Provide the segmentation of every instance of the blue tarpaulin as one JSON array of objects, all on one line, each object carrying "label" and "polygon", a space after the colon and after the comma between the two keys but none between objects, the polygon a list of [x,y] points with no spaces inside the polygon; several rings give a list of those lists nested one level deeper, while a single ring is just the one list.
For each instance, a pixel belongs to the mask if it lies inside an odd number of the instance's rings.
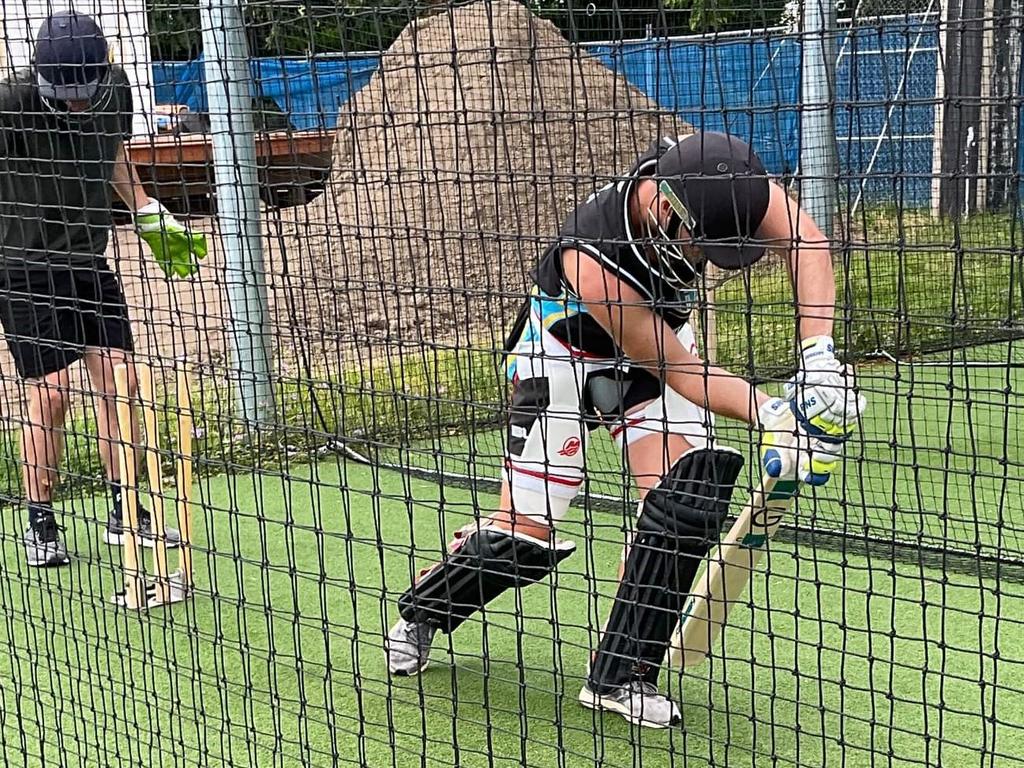
[{"label": "blue tarpaulin", "polygon": [[[296,131],[322,127],[333,128],[342,104],[367,83],[379,64],[378,56],[357,57],[320,57],[305,59],[281,58],[262,58],[253,60],[251,66],[255,87],[254,97],[271,97],[287,115]],[[186,104],[191,112],[205,112],[207,108],[204,74],[204,62],[201,58],[188,62],[157,62],[153,64],[156,104]]]},{"label": "blue tarpaulin", "polygon": [[[931,190],[935,81],[937,67],[938,21],[912,18],[893,25],[857,27],[838,36],[834,115],[840,170],[845,186],[842,191],[848,199],[899,200],[908,205],[926,205],[930,200]],[[796,172],[799,158],[801,49],[798,38],[779,35],[774,37],[727,36],[712,42],[705,38],[639,42],[591,48],[591,52],[658,103],[679,114],[697,129],[727,131],[751,142],[769,170],[776,174]]]},{"label": "blue tarpaulin", "polygon": [[[897,200],[907,205],[927,205],[931,191],[935,80],[937,65],[938,21],[933,19],[911,19],[887,26],[866,26],[845,30],[837,39],[835,123],[841,172],[849,199]],[[794,173],[799,159],[801,49],[797,37],[777,34],[648,40],[588,46],[588,51],[663,107],[678,113],[698,129],[727,130],[751,142],[773,174]],[[295,129],[334,128],[342,104],[368,82],[379,63],[379,56],[317,58],[260,58],[251,63],[258,96],[270,97],[288,114]],[[202,59],[188,63],[154,63],[157,103],[187,104],[192,111],[206,110]]]},{"label": "blue tarpaulin", "polygon": [[333,128],[336,123],[341,107],[354,93],[367,84],[378,66],[379,56],[353,58],[319,58],[312,60],[278,59],[258,59],[253,64],[255,81],[258,85],[259,95],[272,98],[289,116],[296,129],[303,130],[324,126]]},{"label": "blue tarpaulin", "polygon": [[593,47],[590,52],[661,106],[677,113],[698,130],[727,131],[753,144],[767,167],[774,173],[792,172],[795,168],[798,150],[798,112],[800,49],[792,40],[780,37],[775,39],[740,38],[726,39],[710,44],[704,39],[634,43]]}]

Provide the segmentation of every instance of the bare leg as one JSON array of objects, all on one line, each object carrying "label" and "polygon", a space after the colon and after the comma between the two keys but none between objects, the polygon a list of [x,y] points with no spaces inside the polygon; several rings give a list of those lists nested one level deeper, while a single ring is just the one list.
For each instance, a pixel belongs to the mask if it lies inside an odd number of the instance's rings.
[{"label": "bare leg", "polygon": [[634,441],[626,450],[631,473],[637,485],[641,498],[664,477],[668,471],[691,446],[685,438],[677,434],[652,434]]},{"label": "bare leg", "polygon": [[59,474],[59,467],[64,445],[63,427],[69,404],[69,377],[66,369],[48,375],[44,378],[26,381],[25,385],[28,419],[22,430],[23,486],[29,504],[49,505],[52,501]]},{"label": "bare leg", "polygon": [[551,534],[552,528],[534,518],[524,514],[518,515],[512,510],[511,491],[509,482],[506,477],[502,482],[500,498],[498,511],[489,516],[486,520],[490,521],[505,530],[514,530],[518,533],[542,540],[547,540]]},{"label": "bare leg", "polygon": [[[117,422],[114,377],[114,368],[121,363],[128,362],[126,353],[122,350],[100,349],[90,349],[85,353],[84,361],[92,386],[96,413],[100,455],[109,481],[114,485],[122,482],[118,458],[118,445],[121,438]],[[137,454],[140,452],[140,429],[135,409],[132,422],[133,434],[124,438],[133,445]],[[129,395],[134,398],[138,387],[133,366],[128,365]]]},{"label": "bare leg", "polygon": [[29,529],[25,532],[24,543],[27,564],[32,567],[62,566],[70,562],[66,548],[60,539],[58,523],[52,507],[52,503],[59,476],[59,468],[64,446],[63,429],[69,404],[69,377],[66,369],[41,378],[23,381],[27,410],[27,423],[22,427],[21,452],[23,467],[23,486],[28,505]]}]

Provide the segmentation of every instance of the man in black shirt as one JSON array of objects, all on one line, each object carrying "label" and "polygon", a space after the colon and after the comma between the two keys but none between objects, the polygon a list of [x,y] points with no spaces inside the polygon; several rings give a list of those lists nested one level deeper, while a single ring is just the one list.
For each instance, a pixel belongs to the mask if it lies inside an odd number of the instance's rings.
[{"label": "man in black shirt", "polygon": [[[657,690],[659,669],[692,582],[722,528],[743,458],[736,450],[715,445],[713,430],[716,413],[764,431],[763,450],[792,412],[805,449],[788,457],[786,472],[804,483],[823,484],[840,458],[842,447],[867,403],[852,391],[845,369],[835,357],[832,339],[835,287],[829,242],[814,223],[767,175],[756,153],[732,135],[698,132],[685,138],[661,138],[622,179],[596,192],[572,212],[533,273],[535,288],[509,338],[507,368],[513,387],[500,511],[459,531],[445,561],[425,571],[399,599],[400,621],[391,629],[386,647],[392,674],[417,674],[426,666],[435,631],[450,632],[503,591],[545,578],[576,546],[554,538],[554,526],[564,517],[584,478],[586,443],[592,430],[604,426],[623,450],[641,499],[634,538],[622,563],[618,591],[579,698],[585,706],[611,711],[644,726],[667,727],[680,719],[677,706]],[[769,248],[786,252],[795,291],[802,362],[783,399],[769,397],[747,381],[701,360],[689,320],[706,262],[728,271],[746,268],[759,260]]]},{"label": "man in black shirt", "polygon": [[[68,563],[52,504],[62,446],[62,428],[69,403],[69,365],[82,359],[96,393],[100,447],[114,499],[105,538],[112,545],[121,543],[121,481],[115,447],[119,438],[115,414],[113,368],[127,359],[133,347],[127,308],[118,278],[103,257],[112,224],[112,193],[116,192],[135,215],[136,227],[167,274],[188,275],[207,251],[203,239],[194,238],[157,203],[149,199],[125,156],[124,143],[131,135],[133,108],[129,83],[124,70],[111,64],[106,39],[92,18],[71,11],[54,14],[43,23],[37,36],[33,66],[15,73],[0,84],[0,320],[25,391],[28,420],[23,426],[22,463],[29,522],[24,541],[28,563],[36,567]],[[140,514],[143,541],[152,546],[147,513]],[[168,529],[168,544],[177,545],[178,532]],[[124,437],[138,445],[137,434]]]}]

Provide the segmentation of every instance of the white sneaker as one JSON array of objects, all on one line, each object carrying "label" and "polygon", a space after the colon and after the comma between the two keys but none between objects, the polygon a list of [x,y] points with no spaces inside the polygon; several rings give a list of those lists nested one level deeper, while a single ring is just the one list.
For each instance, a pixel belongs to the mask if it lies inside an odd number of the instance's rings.
[{"label": "white sneaker", "polygon": [[386,642],[386,650],[390,674],[401,676],[411,676],[419,674],[427,667],[432,643],[437,628],[426,623],[413,623],[400,619],[389,633]]},{"label": "white sneaker", "polygon": [[659,693],[653,684],[638,679],[605,694],[594,693],[585,683],[579,695],[580,703],[591,709],[613,712],[622,716],[630,723],[646,727],[662,729],[678,724],[681,720],[681,714],[674,702]]}]

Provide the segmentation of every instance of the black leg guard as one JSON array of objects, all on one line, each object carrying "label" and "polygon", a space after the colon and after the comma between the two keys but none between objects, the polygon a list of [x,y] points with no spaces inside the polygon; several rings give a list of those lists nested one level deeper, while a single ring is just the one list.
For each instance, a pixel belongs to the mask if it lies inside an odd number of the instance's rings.
[{"label": "black leg guard", "polygon": [[524,586],[539,581],[555,570],[556,565],[576,551],[573,542],[557,542],[552,546],[543,541],[494,527],[478,529],[474,528],[467,533],[458,534],[450,552],[443,561],[424,573],[412,587],[401,596],[398,603],[400,614],[406,621],[431,624],[449,634],[475,612],[510,588]]},{"label": "black leg guard", "polygon": [[595,693],[606,693],[636,679],[656,682],[660,666],[678,621],[684,601],[699,568],[710,547],[717,539],[726,516],[734,485],[743,463],[743,457],[736,451],[724,449],[688,451],[670,470],[658,485],[648,492],[638,519],[636,535],[626,560],[623,577],[590,671],[588,685]]}]

